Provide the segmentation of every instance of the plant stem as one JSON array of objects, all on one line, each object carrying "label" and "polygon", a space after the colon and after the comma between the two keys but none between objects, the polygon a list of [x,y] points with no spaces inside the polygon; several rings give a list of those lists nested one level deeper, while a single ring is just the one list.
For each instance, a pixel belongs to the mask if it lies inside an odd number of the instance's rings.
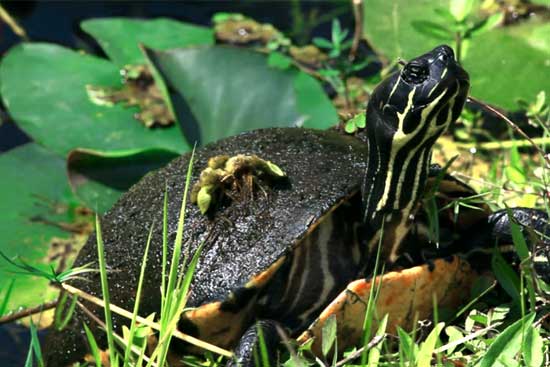
[{"label": "plant stem", "polygon": [[35,307],[23,309],[23,310],[16,312],[0,317],[0,325],[12,322],[18,320],[22,318],[36,314],[46,310],[54,308],[57,304],[57,300],[44,303]]},{"label": "plant stem", "polygon": [[522,130],[512,121],[502,113],[496,109],[486,103],[469,95],[468,100],[487,110],[491,112],[503,120],[516,132],[528,141],[529,141],[532,146],[536,149],[547,163],[550,166],[550,158],[545,152],[541,150],[539,146]]},{"label": "plant stem", "polygon": [[360,40],[362,39],[363,33],[363,0],[353,0],[352,2],[353,12],[355,24],[354,30],[353,41],[350,51],[349,55],[349,59],[352,63],[355,59],[359,45]]},{"label": "plant stem", "polygon": [[[80,302],[77,302],[77,304],[84,313],[91,319],[98,324],[102,328],[106,330],[106,326],[104,322],[97,317],[96,315]],[[127,344],[123,337],[115,333],[113,333],[117,340],[124,345],[126,345]],[[135,346],[131,346],[131,350],[137,355],[140,355],[141,351]],[[143,356],[143,357],[145,361],[149,361],[149,357],[145,356]],[[151,362],[153,366],[157,367],[157,363]]]},{"label": "plant stem", "polygon": [[346,108],[349,111],[351,108],[351,104],[350,100],[349,95],[348,81],[346,76],[343,76],[342,79],[343,84],[344,88],[344,97]]},{"label": "plant stem", "polygon": [[6,11],[2,5],[0,5],[0,19],[5,22],[16,35],[20,37],[25,41],[29,41],[30,40],[26,32],[25,31],[10,14]]},{"label": "plant stem", "polygon": [[455,35],[455,41],[456,55],[456,59],[459,64],[463,63],[462,62],[462,36],[460,32],[456,32]]},{"label": "plant stem", "polygon": [[510,140],[489,142],[477,143],[455,143],[458,148],[467,150],[473,148],[484,150],[490,150],[509,149],[515,146],[515,147],[519,148],[530,147],[534,143],[538,145],[550,145],[550,137],[542,137],[538,138],[532,138],[531,141],[525,140],[518,140],[520,141]]},{"label": "plant stem", "polygon": [[[177,330],[175,330],[173,335],[177,338],[217,354],[232,358],[233,353],[224,349],[211,344],[183,333]],[[100,307],[105,307],[105,302],[101,299],[91,295],[83,291],[68,284],[62,284],[61,287],[71,294],[76,295]],[[132,313],[120,307],[110,303],[110,310],[114,313],[129,319],[133,317]],[[160,325],[137,315],[136,320],[142,324],[150,327],[156,330],[160,330]]]},{"label": "plant stem", "polygon": [[362,347],[361,347],[346,357],[335,364],[334,367],[340,367],[357,358],[364,352],[369,350],[378,345],[384,339],[386,335],[384,334],[385,335],[380,335],[374,336],[368,344]]}]

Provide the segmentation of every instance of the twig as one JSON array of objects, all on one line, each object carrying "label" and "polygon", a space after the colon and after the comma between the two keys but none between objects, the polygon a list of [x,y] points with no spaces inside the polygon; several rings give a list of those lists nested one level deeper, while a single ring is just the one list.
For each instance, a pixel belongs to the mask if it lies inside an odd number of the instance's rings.
[{"label": "twig", "polygon": [[[231,358],[234,354],[229,351],[181,332],[177,330],[174,330],[173,336],[179,339],[187,342],[201,348],[212,352],[221,355]],[[68,284],[63,283],[61,287],[68,292],[74,295],[76,295],[88,301],[101,307],[105,307],[105,302],[101,299],[91,295],[83,291]],[[134,315],[132,313],[122,308],[111,303],[109,306],[111,311],[121,316],[131,319]],[[138,315],[135,319],[142,324],[150,327],[156,330],[160,330],[160,324],[148,320]]]},{"label": "twig", "polygon": [[[106,324],[102,321],[91,311],[79,301],[77,301],[77,305],[84,311],[84,313],[100,326],[102,328],[106,331]],[[130,347],[132,351],[133,352],[137,355],[141,355],[141,350],[134,345]],[[120,342],[126,346],[127,342],[119,335],[115,333],[114,334],[115,338],[117,338]],[[145,355],[144,354],[143,359],[147,362],[149,362],[149,357]],[[154,366],[159,366],[154,362],[150,362]],[[111,353],[111,351],[108,352]]]},{"label": "twig", "polygon": [[291,359],[297,367],[305,367],[301,362],[301,361],[291,343],[288,336],[281,326],[277,324],[276,325],[276,330],[284,345],[288,351],[291,357]]},{"label": "twig", "polygon": [[433,353],[437,354],[445,351],[462,344],[466,342],[474,339],[484,334],[502,324],[502,322],[497,322],[494,324],[486,327],[477,331],[457,340],[440,347],[434,350]]},{"label": "twig", "polygon": [[548,314],[543,315],[540,319],[535,322],[534,321],[533,328],[535,328],[541,326],[544,321],[550,318],[550,313],[546,313]]},{"label": "twig", "polygon": [[378,335],[372,338],[372,339],[367,345],[360,348],[355,351],[347,356],[347,357],[341,360],[334,365],[334,367],[340,367],[344,365],[354,359],[359,357],[363,352],[368,350],[371,349],[379,344],[386,336],[386,334],[382,334],[384,335]]},{"label": "twig", "polygon": [[354,17],[355,24],[354,31],[353,40],[349,55],[349,60],[354,61],[357,53],[360,41],[363,36],[363,0],[352,0],[353,13]]},{"label": "twig", "polygon": [[[525,190],[513,189],[507,188],[489,181],[485,180],[455,171],[450,173],[455,177],[469,182],[473,182],[487,186],[491,187],[491,190],[498,190],[503,191],[507,193],[521,195],[525,195]],[[544,198],[544,195],[533,192],[531,195],[534,195],[540,198]]]},{"label": "twig", "polygon": [[6,315],[0,318],[0,325],[12,322],[28,316],[30,316],[52,308],[56,307],[57,303],[57,300],[44,303],[35,307],[23,309],[23,310]]},{"label": "twig", "polygon": [[489,142],[479,143],[455,143],[458,148],[467,150],[473,148],[484,150],[490,150],[509,149],[515,146],[516,147],[521,148],[530,146],[534,143],[538,145],[550,145],[550,138],[546,137],[542,137],[540,138],[533,138],[529,141],[525,140],[518,140],[520,141],[510,140]]},{"label": "twig", "polygon": [[540,148],[530,137],[513,122],[501,112],[489,105],[469,95],[468,100],[487,110],[491,112],[506,122],[512,129],[523,137],[531,143],[531,144],[541,155],[544,158],[548,165],[550,165],[550,157],[543,151]]},{"label": "twig", "polygon": [[0,19],[7,24],[14,33],[23,39],[23,40],[28,41],[30,40],[26,32],[25,31],[10,14],[6,11],[2,5],[0,5]]}]

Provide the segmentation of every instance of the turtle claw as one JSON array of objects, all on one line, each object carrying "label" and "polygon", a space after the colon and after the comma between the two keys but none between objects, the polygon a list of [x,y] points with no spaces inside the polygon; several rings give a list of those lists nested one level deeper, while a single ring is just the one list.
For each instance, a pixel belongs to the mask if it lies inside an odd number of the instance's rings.
[{"label": "turtle claw", "polygon": [[231,157],[224,155],[214,156],[209,159],[207,167],[201,173],[198,182],[193,186],[191,194],[191,202],[197,204],[202,214],[206,213],[212,208],[214,203],[222,198],[224,195],[229,196],[228,192],[232,190],[239,192],[244,188],[248,188],[247,192],[251,192],[254,187],[254,183],[258,178],[277,179],[286,177],[285,173],[280,167],[273,163],[263,159],[255,155],[248,155],[241,154]]}]

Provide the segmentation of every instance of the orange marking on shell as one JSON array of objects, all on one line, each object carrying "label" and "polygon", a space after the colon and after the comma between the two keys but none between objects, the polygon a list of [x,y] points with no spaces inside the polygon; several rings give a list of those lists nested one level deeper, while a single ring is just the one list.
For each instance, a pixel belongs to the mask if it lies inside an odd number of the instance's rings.
[{"label": "orange marking on shell", "polygon": [[212,314],[220,311],[221,302],[211,302],[213,303],[204,304],[197,308],[186,311],[185,314],[188,318],[194,321],[196,321],[207,318],[206,319],[210,318]]},{"label": "orange marking on shell", "polygon": [[[226,348],[233,348],[241,335],[251,316],[251,310],[255,303],[255,299],[251,299],[250,303],[237,312],[230,312],[221,310],[222,302],[215,302],[204,304],[197,308],[185,311],[182,316],[188,319],[199,331],[199,338],[210,343]],[[250,288],[261,288],[266,285],[280,267],[285,261],[284,255],[273,263],[265,270],[253,277],[246,283],[245,287]],[[199,352],[190,346],[189,352]]]},{"label": "orange marking on shell", "polygon": [[261,288],[266,285],[266,284],[273,276],[283,263],[287,257],[282,256],[273,263],[265,270],[251,278],[248,283],[246,283],[245,287],[248,288],[254,287]]}]

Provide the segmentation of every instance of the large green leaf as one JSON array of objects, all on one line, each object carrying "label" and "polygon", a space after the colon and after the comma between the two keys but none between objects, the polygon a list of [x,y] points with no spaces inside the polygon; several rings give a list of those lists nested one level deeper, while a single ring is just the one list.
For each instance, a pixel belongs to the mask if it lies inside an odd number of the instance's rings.
[{"label": "large green leaf", "polygon": [[86,20],[81,23],[82,29],[94,37],[111,60],[120,67],[130,64],[144,64],[144,58],[138,46],[140,43],[146,46],[161,50],[196,45],[212,44],[214,40],[213,30],[211,29],[163,18],[151,20],[145,20],[122,18],[104,18]]},{"label": "large green leaf", "polygon": [[466,58],[463,63],[465,68],[469,71],[471,79],[471,93],[476,97],[510,110],[518,109],[517,101],[519,98],[529,101],[534,101],[537,94],[541,91],[546,91],[547,96],[550,92],[550,24],[542,25],[533,23],[493,30],[483,34],[473,39]]},{"label": "large green leaf", "polygon": [[[28,263],[39,266],[44,270],[48,270],[48,264],[54,262],[55,252],[61,257],[68,255],[69,247],[59,247],[60,241],[51,241],[55,238],[67,238],[71,234],[59,228],[74,220],[69,203],[73,197],[66,179],[64,160],[34,143],[30,143],[0,155],[0,170],[2,177],[0,184],[0,211],[2,215],[0,222],[0,232],[2,236],[0,243],[0,250],[9,257],[19,256]],[[21,306],[33,306],[56,297],[57,291],[49,286],[47,280],[39,278],[13,274],[14,268],[0,257],[0,290],[5,292],[10,281],[15,278],[15,287],[9,299],[7,310],[11,310]],[[56,249],[54,243],[58,244]]]},{"label": "large green leaf", "polygon": [[415,1],[405,0],[370,0],[365,2],[364,11],[364,28],[366,37],[370,40],[377,51],[387,57],[391,63],[399,58],[410,59],[440,44],[442,40],[432,38],[416,30],[413,22],[433,20],[433,10],[435,6],[447,7],[450,2],[439,0],[419,0]]},{"label": "large green leaf", "polygon": [[160,149],[139,149],[127,151],[106,152],[83,149],[72,150],[67,159],[67,167],[70,185],[79,198],[96,211],[104,212],[112,206],[122,193],[128,189],[143,176],[152,170],[160,168],[179,155],[173,152]]},{"label": "large green leaf", "polygon": [[526,316],[510,325],[498,335],[489,347],[484,355],[476,366],[481,367],[505,367],[509,365],[508,361],[514,361],[517,357],[518,352],[522,349],[522,345],[524,339],[533,327],[532,323],[535,317],[535,313],[526,315]]},{"label": "large green leaf", "polygon": [[[550,91],[550,42],[547,36],[550,32],[550,24],[530,23],[526,22],[518,25],[497,28],[472,38],[465,58],[463,62],[471,77],[473,95],[486,101],[511,110],[517,109],[516,100],[519,98],[532,101],[540,90]],[[453,39],[444,40],[439,36],[445,33],[433,23],[446,27],[448,20],[437,16],[435,9],[441,8],[449,9],[449,1],[435,0],[421,0],[412,2],[407,0],[370,0],[365,3],[364,20],[365,35],[372,43],[375,49],[385,56],[391,62],[399,57],[409,59],[429,50],[435,46],[445,42],[453,45]],[[427,31],[421,32],[423,27],[430,30],[431,34]],[[435,31],[441,31],[436,36]]]},{"label": "large green leaf", "polygon": [[0,66],[0,93],[7,108],[17,124],[35,140],[52,151],[64,156],[74,148],[84,148],[105,151],[156,148],[160,148],[177,152],[184,152],[190,148],[184,139],[178,127],[162,129],[147,129],[132,117],[137,109],[116,105],[112,107],[96,105],[89,100],[85,87],[88,84],[102,86],[120,86],[120,77],[118,68],[108,61],[55,45],[38,43],[27,43],[14,47],[4,58]]},{"label": "large green leaf", "polygon": [[[336,111],[316,80],[295,68],[282,69],[269,66],[265,55],[250,50],[227,47],[204,47],[158,51],[148,50],[147,55],[167,83],[175,92],[172,96],[173,103],[176,109],[185,101],[197,122],[195,139],[203,144],[245,131],[263,127],[281,126],[299,126],[325,128],[334,125],[337,121]],[[190,123],[179,116],[181,123],[186,124]]]}]

